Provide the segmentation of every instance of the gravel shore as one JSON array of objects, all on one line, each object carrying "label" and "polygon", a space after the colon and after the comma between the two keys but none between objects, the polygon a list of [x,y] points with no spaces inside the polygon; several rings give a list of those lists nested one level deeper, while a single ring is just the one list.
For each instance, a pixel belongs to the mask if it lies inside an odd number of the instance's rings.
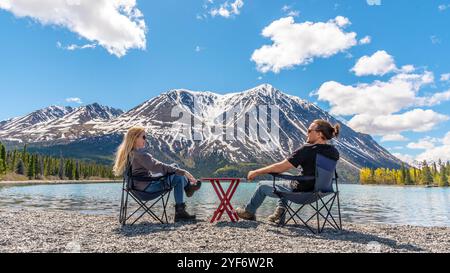
[{"label": "gravel shore", "polygon": [[26,180],[22,181],[0,181],[0,186],[16,186],[43,185],[49,185],[68,184],[86,184],[107,183],[120,183],[123,181],[121,180]]},{"label": "gravel shore", "polygon": [[74,212],[34,210],[25,209],[21,210],[0,209],[0,252],[187,252],[191,253],[208,252],[450,252],[450,228],[442,227],[427,227],[345,224],[344,231],[327,230],[322,234],[316,236],[304,228],[289,226],[284,228],[280,228],[265,222],[240,221],[239,223],[221,222],[214,224],[204,221],[193,223],[163,225],[145,221],[132,226],[120,227],[115,216],[101,215],[87,215]]}]

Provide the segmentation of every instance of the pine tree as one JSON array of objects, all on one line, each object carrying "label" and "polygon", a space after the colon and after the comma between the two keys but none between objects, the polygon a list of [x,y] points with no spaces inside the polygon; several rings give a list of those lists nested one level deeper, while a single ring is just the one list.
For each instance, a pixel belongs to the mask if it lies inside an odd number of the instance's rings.
[{"label": "pine tree", "polygon": [[401,165],[399,181],[401,183],[398,183],[402,185],[406,184],[406,181],[407,171],[405,167],[404,162],[402,162]]},{"label": "pine tree", "polygon": [[439,186],[444,187],[448,187],[449,185],[448,177],[446,171],[445,164],[444,166],[441,162],[440,169],[440,173]]},{"label": "pine tree", "polygon": [[34,157],[34,164],[33,164],[35,169],[34,170],[35,179],[39,179],[41,175],[41,171],[39,170],[41,170],[40,166],[39,157],[40,156],[36,155]]},{"label": "pine tree", "polygon": [[31,180],[35,177],[35,172],[34,174],[35,168],[35,162],[33,156],[29,157],[29,162],[28,166],[27,175],[30,181]]},{"label": "pine tree", "polygon": [[413,184],[411,177],[410,169],[406,169],[405,174],[405,179],[404,183],[405,185],[409,185]]},{"label": "pine tree", "polygon": [[78,161],[76,162],[75,173],[75,180],[79,180],[80,178],[80,166]]},{"label": "pine tree", "polygon": [[19,159],[19,160],[15,169],[15,172],[20,175],[24,175],[25,173],[25,167],[23,162],[22,159]]},{"label": "pine tree", "polygon": [[422,171],[422,178],[423,184],[428,185],[432,185],[433,183],[433,177],[430,169],[426,161],[423,162]]},{"label": "pine tree", "polygon": [[[62,153],[59,159],[51,156],[43,156],[36,154],[30,154],[27,150],[27,145],[24,146],[22,151],[7,151],[3,149],[4,145],[0,143],[0,174],[4,174],[7,169],[20,175],[26,175],[30,180],[35,179],[41,179],[50,176],[59,176],[60,180],[66,177],[71,180],[75,179],[78,180],[83,178],[86,179],[94,176],[106,178],[113,178],[112,169],[110,166],[101,165],[93,163],[86,163],[72,159],[63,160]],[[369,173],[373,173],[372,169]]]},{"label": "pine tree", "polygon": [[14,172],[15,171],[15,167],[17,163],[17,150],[15,149],[13,153],[11,161],[10,170]]},{"label": "pine tree", "polygon": [[433,162],[432,166],[431,173],[433,177],[437,174],[438,170],[437,172],[437,167],[436,162]]},{"label": "pine tree", "polygon": [[72,164],[71,160],[67,160],[66,163],[66,175],[69,180],[73,180],[74,176],[73,164]]},{"label": "pine tree", "polygon": [[22,155],[22,161],[23,163],[27,163],[28,162],[27,153],[27,144],[25,144],[23,148]]},{"label": "pine tree", "polygon": [[0,162],[1,164],[0,169],[4,171],[1,173],[6,173],[7,167],[6,162],[7,164],[6,155],[6,150],[4,145],[0,142]]},{"label": "pine tree", "polygon": [[5,174],[6,174],[6,169],[3,168],[3,161],[0,157],[0,175]]},{"label": "pine tree", "polygon": [[59,179],[63,180],[62,179],[64,178],[64,174],[65,170],[64,169],[64,160],[62,156],[62,153],[60,157],[59,168],[58,175]]}]

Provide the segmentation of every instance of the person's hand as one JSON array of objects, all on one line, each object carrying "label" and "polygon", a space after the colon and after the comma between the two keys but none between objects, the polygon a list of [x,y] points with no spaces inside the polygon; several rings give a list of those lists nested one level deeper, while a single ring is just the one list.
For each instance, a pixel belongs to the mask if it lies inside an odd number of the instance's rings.
[{"label": "person's hand", "polygon": [[188,172],[187,171],[185,175],[192,185],[196,185],[197,184],[197,180],[193,175]]},{"label": "person's hand", "polygon": [[258,175],[259,174],[255,171],[250,171],[248,174],[247,179],[250,180],[254,180]]}]

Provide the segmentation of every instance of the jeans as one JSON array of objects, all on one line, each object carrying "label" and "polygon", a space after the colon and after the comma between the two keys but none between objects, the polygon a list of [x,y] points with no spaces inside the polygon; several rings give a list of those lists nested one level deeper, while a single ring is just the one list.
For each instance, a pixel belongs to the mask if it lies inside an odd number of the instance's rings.
[{"label": "jeans", "polygon": [[[273,182],[268,181],[258,182],[258,187],[253,196],[247,205],[246,204],[245,210],[250,213],[255,214],[257,209],[259,208],[267,196],[274,198],[280,198],[275,194],[273,192]],[[276,182],[275,186],[278,191],[286,191],[291,192],[293,191],[290,185],[290,181],[282,181],[280,182]],[[278,207],[285,207],[284,204],[288,201],[284,198],[278,200]]]},{"label": "jeans", "polygon": [[161,182],[153,183],[146,189],[146,192],[156,192],[164,190],[165,188],[172,187],[174,188],[174,195],[175,203],[178,205],[184,203],[184,189],[188,184],[189,183],[186,177],[184,176],[177,175],[173,174],[175,175],[170,175],[166,180]]}]

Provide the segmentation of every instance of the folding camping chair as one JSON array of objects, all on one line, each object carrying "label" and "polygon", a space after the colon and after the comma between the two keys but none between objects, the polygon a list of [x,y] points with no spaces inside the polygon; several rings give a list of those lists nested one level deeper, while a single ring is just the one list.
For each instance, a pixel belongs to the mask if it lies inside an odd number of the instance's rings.
[{"label": "folding camping chair", "polygon": [[[122,191],[121,205],[120,209],[119,222],[124,226],[128,220],[130,220],[134,215],[138,215],[130,225],[133,225],[147,213],[152,218],[162,224],[167,224],[168,222],[167,211],[166,211],[169,198],[172,190],[171,183],[165,183],[166,187],[161,191],[149,193],[141,190],[137,190],[134,186],[134,181],[144,182],[148,182],[147,188],[153,183],[167,182],[172,174],[171,172],[163,176],[156,177],[134,176],[132,174],[132,167],[130,163],[128,163],[124,175]],[[127,215],[129,195],[138,204],[138,208],[131,214]],[[153,210],[156,204],[158,204],[161,200],[163,212],[160,218]],[[137,213],[142,210],[140,215]],[[151,203],[151,206],[146,204]]]},{"label": "folding camping chair", "polygon": [[[283,220],[288,212],[289,218],[285,221],[280,221],[279,225],[283,226],[292,220],[298,225],[296,219],[300,220],[312,233],[321,233],[327,223],[337,230],[342,230],[342,224],[340,208],[338,184],[338,177],[336,169],[337,161],[332,160],[322,155],[317,154],[316,161],[316,167],[315,176],[296,176],[272,173],[274,193],[280,198],[284,198],[289,201],[283,201],[286,208],[282,216]],[[313,192],[295,192],[279,191],[275,185],[276,178],[287,180],[296,180],[300,182],[315,179],[315,187]],[[305,221],[299,214],[302,209],[308,206],[312,208],[314,213],[310,218]],[[332,207],[337,200],[338,212],[338,223],[332,213]],[[316,217],[317,225],[317,230],[315,230],[307,223]],[[296,210],[292,207],[292,202],[301,206]],[[333,190],[333,180],[337,188]],[[326,216],[321,213],[325,209]],[[319,219],[323,220],[322,227]]]}]

